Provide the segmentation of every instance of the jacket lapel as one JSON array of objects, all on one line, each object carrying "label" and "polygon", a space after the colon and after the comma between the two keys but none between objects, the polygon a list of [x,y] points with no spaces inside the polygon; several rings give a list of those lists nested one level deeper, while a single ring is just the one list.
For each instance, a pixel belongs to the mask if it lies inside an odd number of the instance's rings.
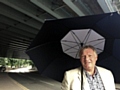
[{"label": "jacket lapel", "polygon": [[103,71],[103,70],[98,67],[97,68],[99,73],[102,80],[103,84],[105,88],[105,90],[108,90],[107,86],[110,86],[106,84],[108,84],[108,81],[105,79],[107,79]]},{"label": "jacket lapel", "polygon": [[[83,90],[90,90],[90,88],[84,70],[83,70]],[[80,83],[81,84],[81,67],[80,70],[78,71],[78,79],[79,79]],[[80,85],[81,86],[81,85]]]}]

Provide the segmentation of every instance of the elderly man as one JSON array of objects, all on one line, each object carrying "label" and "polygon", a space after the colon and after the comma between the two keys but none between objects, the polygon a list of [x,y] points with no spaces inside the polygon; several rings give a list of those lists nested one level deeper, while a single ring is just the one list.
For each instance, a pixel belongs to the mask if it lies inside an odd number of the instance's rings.
[{"label": "elderly man", "polygon": [[89,45],[85,46],[80,50],[80,61],[82,65],[82,67],[79,67],[75,69],[70,70],[65,72],[64,78],[62,82],[62,85],[61,90],[115,90],[114,78],[111,72],[111,71],[108,70],[104,68],[97,66],[96,67],[96,62],[98,57],[97,53],[94,47]]}]

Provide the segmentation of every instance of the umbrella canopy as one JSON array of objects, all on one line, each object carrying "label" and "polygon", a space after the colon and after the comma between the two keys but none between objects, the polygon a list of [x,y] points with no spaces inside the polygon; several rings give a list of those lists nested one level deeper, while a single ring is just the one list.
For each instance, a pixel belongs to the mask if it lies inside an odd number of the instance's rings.
[{"label": "umbrella canopy", "polygon": [[99,34],[94,31],[95,30],[89,29],[82,29],[78,30],[72,30],[67,33],[68,34],[64,36],[61,41],[63,52],[71,56],[71,57],[79,59],[80,58],[79,56],[79,52],[80,48],[86,45],[91,45],[95,47],[98,54],[99,54],[104,50],[105,38],[103,37]]},{"label": "umbrella canopy", "polygon": [[[104,36],[103,42],[105,38],[105,42],[102,48],[103,52],[99,54],[99,56],[97,64],[98,65],[105,67],[111,70],[114,74],[116,82],[120,82],[120,70],[118,69],[120,64],[120,57],[119,53],[120,49],[120,15],[116,12],[112,13],[110,13],[95,15],[79,17],[70,18],[54,20],[45,21],[45,22],[42,27],[38,34],[31,44],[27,51],[27,53],[33,61],[38,69],[40,74],[54,79],[60,81],[62,81],[63,76],[65,71],[69,69],[74,68],[78,66],[80,66],[79,59],[76,59],[69,56],[64,53],[62,49],[61,42],[62,38],[64,40],[65,35],[69,34],[70,31],[73,30],[76,32],[80,30],[87,32],[86,30],[91,29],[93,33],[98,33],[97,35],[101,37],[102,39]],[[96,35],[91,35],[94,36]]]}]

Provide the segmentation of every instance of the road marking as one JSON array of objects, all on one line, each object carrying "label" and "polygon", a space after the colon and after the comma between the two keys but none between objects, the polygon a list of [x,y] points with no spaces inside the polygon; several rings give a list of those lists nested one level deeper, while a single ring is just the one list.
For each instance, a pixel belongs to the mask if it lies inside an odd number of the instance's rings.
[{"label": "road marking", "polygon": [[54,86],[54,84],[44,81],[40,80],[40,82],[53,86]]}]

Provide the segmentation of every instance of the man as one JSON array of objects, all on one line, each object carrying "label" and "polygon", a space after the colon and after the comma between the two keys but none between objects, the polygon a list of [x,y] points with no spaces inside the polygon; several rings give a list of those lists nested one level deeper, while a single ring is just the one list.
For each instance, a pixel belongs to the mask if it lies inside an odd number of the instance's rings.
[{"label": "man", "polygon": [[115,90],[115,88],[114,79],[112,74],[111,71],[108,70],[104,68],[97,66],[96,65],[97,57],[98,59],[97,53],[94,47],[89,45],[85,46],[80,50],[80,61],[82,65],[82,67],[81,67],[67,71],[65,73],[64,78],[62,82],[62,85],[61,90]]}]

